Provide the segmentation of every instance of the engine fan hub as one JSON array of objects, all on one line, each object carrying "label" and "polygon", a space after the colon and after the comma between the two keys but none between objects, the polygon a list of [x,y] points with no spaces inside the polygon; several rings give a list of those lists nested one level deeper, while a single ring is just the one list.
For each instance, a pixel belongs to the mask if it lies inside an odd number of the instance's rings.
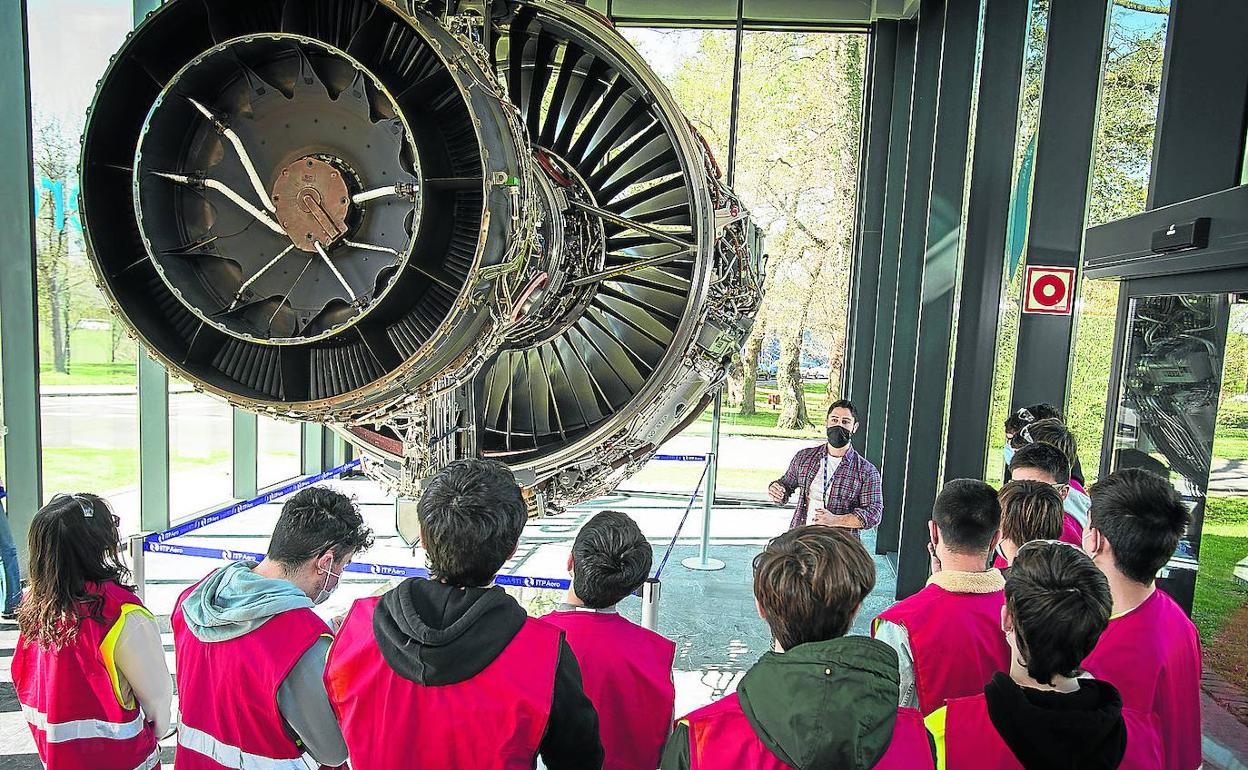
[{"label": "engine fan hub", "polygon": [[319,158],[305,157],[292,162],[282,169],[272,188],[271,199],[275,208],[278,222],[285,230],[295,247],[306,252],[315,253],[317,243],[326,248],[343,239],[348,232],[348,218],[352,208],[350,192],[343,173],[335,166]]}]

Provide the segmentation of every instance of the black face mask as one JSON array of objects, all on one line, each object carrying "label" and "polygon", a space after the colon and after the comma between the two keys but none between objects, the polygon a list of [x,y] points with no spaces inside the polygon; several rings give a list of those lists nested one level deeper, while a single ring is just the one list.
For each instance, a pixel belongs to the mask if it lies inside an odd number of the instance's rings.
[{"label": "black face mask", "polygon": [[850,441],[850,433],[848,429],[838,425],[827,428],[827,438],[828,442],[833,448],[838,449],[845,447]]}]

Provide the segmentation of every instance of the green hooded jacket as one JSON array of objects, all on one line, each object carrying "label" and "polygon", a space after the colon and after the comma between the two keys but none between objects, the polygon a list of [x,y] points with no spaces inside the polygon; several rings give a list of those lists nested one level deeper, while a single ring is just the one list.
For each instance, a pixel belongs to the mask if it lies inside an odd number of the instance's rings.
[{"label": "green hooded jacket", "polygon": [[[850,636],[799,645],[784,653],[766,652],[741,680],[737,689],[742,709],[756,736],[773,755],[796,770],[867,770],[877,763],[889,747],[897,714],[899,694],[898,660],[893,648],[869,637]],[[690,770],[688,727],[682,719],[667,742],[661,762],[661,770]]]}]

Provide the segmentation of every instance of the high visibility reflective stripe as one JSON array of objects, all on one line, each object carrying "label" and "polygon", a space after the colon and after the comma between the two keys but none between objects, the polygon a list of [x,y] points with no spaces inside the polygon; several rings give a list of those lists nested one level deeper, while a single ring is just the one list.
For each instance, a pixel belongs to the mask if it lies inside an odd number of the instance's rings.
[{"label": "high visibility reflective stripe", "polygon": [[65,722],[49,722],[46,715],[33,707],[22,704],[22,712],[30,724],[45,733],[46,740],[50,743],[58,743],[75,740],[95,738],[117,740],[128,740],[138,735],[143,730],[143,718],[141,714],[128,723],[116,723],[91,719],[77,720]]},{"label": "high visibility reflective stripe", "polygon": [[205,755],[218,764],[234,770],[307,770],[308,766],[302,758],[288,759],[275,759],[245,752],[239,748],[222,742],[208,734],[183,723],[178,728],[178,746]]},{"label": "high visibility reflective stripe", "polygon": [[135,770],[152,770],[159,762],[159,747],[151,753]]}]

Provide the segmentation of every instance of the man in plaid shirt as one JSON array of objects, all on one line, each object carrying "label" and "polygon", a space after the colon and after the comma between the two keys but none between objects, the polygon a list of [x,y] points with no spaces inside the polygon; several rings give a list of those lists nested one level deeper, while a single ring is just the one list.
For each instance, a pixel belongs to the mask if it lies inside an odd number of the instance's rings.
[{"label": "man in plaid shirt", "polygon": [[769,498],[776,504],[785,504],[796,490],[798,497],[790,528],[812,523],[848,529],[857,537],[857,530],[877,526],[882,516],[883,506],[880,474],[877,468],[853,449],[848,441],[859,425],[856,407],[849,401],[841,399],[831,404],[826,417],[827,443],[799,451],[794,457],[786,473],[768,487]]}]

